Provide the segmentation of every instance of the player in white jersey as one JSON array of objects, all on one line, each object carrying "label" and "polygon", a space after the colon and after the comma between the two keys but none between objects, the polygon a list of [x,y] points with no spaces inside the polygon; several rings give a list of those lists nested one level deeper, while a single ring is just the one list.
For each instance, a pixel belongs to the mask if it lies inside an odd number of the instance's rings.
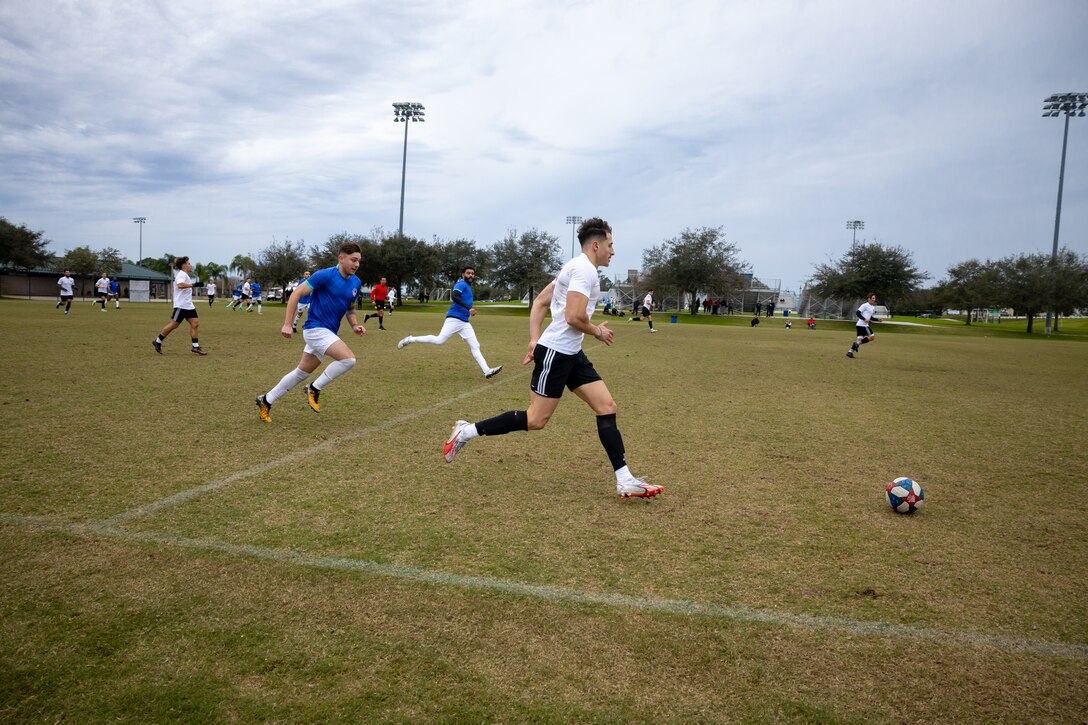
[{"label": "player in white jersey", "polygon": [[63,303],[65,306],[65,316],[69,315],[72,300],[74,296],[74,287],[75,281],[69,270],[65,270],[64,275],[57,282],[60,292],[60,301],[54,306],[57,310]]},{"label": "player in white jersey", "polygon": [[191,344],[191,351],[195,354],[203,356],[208,354],[199,346],[198,333],[199,320],[197,312],[192,300],[192,289],[194,285],[189,274],[193,269],[188,256],[176,258],[174,266],[177,271],[174,282],[173,300],[174,304],[170,323],[163,328],[158,336],[152,343],[156,352],[162,355],[162,344],[165,338],[175,329],[179,327],[182,320],[188,320],[190,326]]},{"label": "player in white jersey", "polygon": [[[597,267],[608,265],[614,253],[611,227],[601,218],[589,218],[577,230],[583,253],[566,263],[557,276],[534,300],[530,316],[530,338],[523,364],[535,361],[531,382],[531,403],[526,411],[509,411],[475,424],[462,420],[456,422],[442,454],[449,463],[469,441],[480,435],[501,435],[515,431],[543,429],[557,407],[565,386],[587,403],[597,416],[598,435],[616,474],[617,493],[621,498],[657,496],[664,488],[635,478],[627,466],[623,441],[616,423],[617,406],[608,389],[581,348],[584,335],[588,333],[607,346],[612,345],[613,333],[605,322],[595,326],[590,320],[601,293]],[[544,332],[540,331],[549,305],[553,321]]]},{"label": "player in white jersey", "polygon": [[655,333],[657,329],[653,328],[652,313],[654,303],[653,298],[653,289],[649,288],[644,298],[641,311],[641,316],[646,318],[651,333]]},{"label": "player in white jersey", "polygon": [[206,285],[206,292],[209,308],[213,305],[216,296],[217,288],[214,281],[209,281]]},{"label": "player in white jersey", "polygon": [[[297,310],[293,320],[292,326],[293,332],[297,332],[297,326],[302,317],[308,311],[313,297],[309,290],[300,297]],[[292,286],[291,293],[296,288],[306,282],[312,274],[307,269],[298,283]]]},{"label": "player in white jersey", "polygon": [[856,323],[856,338],[846,355],[852,359],[859,350],[860,345],[870,342],[875,338],[875,334],[871,331],[870,323],[877,323],[881,321],[874,316],[875,311],[876,293],[868,294],[865,302],[859,307],[855,313],[857,319]]},{"label": "player in white jersey", "polygon": [[101,304],[101,309],[104,313],[106,310],[106,303],[109,297],[109,287],[110,281],[106,272],[103,271],[100,277],[95,284],[97,296],[98,297],[97,302]]}]

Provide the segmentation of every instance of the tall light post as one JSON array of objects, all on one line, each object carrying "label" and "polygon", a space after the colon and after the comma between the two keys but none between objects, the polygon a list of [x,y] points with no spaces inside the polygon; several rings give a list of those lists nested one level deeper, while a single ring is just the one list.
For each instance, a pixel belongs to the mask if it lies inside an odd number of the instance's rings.
[{"label": "tall light post", "polygon": [[400,216],[398,228],[398,236],[403,236],[404,198],[405,190],[406,156],[408,132],[408,121],[417,122],[425,121],[424,107],[421,103],[411,102],[400,102],[392,104],[395,110],[394,122],[405,122],[404,147],[402,162],[402,177],[400,211]]},{"label": "tall light post", "polygon": [[576,255],[576,247],[575,243],[576,235],[576,227],[584,220],[579,216],[567,216],[565,222],[572,225],[572,260]]},{"label": "tall light post", "polygon": [[142,228],[146,221],[146,217],[135,217],[131,220],[139,225],[139,249],[137,263],[138,266],[143,259],[142,254]]},{"label": "tall light post", "polygon": [[852,220],[846,222],[846,228],[853,230],[852,246],[856,245],[856,231],[859,229],[864,229],[864,221],[860,220]]},{"label": "tall light post", "polygon": [[[1066,154],[1068,136],[1069,120],[1071,116],[1086,117],[1085,109],[1088,105],[1088,93],[1074,93],[1053,94],[1044,101],[1042,117],[1058,117],[1061,113],[1065,115],[1063,140],[1053,240],[1052,255],[1052,274],[1056,274],[1057,256]],[[1053,311],[1052,298],[1048,303],[1045,325],[1045,335],[1050,336]]]}]

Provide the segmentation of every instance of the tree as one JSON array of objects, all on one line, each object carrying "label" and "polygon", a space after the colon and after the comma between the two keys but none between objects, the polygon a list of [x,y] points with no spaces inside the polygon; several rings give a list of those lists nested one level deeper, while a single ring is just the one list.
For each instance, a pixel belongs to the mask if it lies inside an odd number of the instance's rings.
[{"label": "tree", "polygon": [[1053,279],[1050,267],[1050,255],[1036,254],[1030,255],[1022,254],[1004,258],[996,263],[999,277],[999,297],[1003,305],[1012,307],[1017,315],[1027,316],[1027,333],[1032,333],[1034,317],[1045,310],[1053,290]]},{"label": "tree", "polygon": [[111,277],[121,272],[124,259],[120,251],[111,247],[107,247],[97,252],[99,271],[106,271]]},{"label": "tree", "polygon": [[263,280],[266,286],[276,286],[285,287],[288,283],[300,278],[307,267],[304,241],[292,242],[287,238],[281,243],[274,238],[269,246],[262,250],[259,254],[252,270],[254,276],[259,280]]},{"label": "tree", "polygon": [[158,258],[148,257],[140,260],[139,266],[155,271],[173,278],[174,274],[174,270],[173,266],[177,256],[168,253]]},{"label": "tree", "polygon": [[[1066,248],[1062,248],[1053,262],[1053,285],[1052,306],[1057,315],[1072,315],[1076,310],[1088,307],[1088,256],[1082,256]],[[1054,332],[1058,332],[1058,320],[1056,316],[1053,328]]]},{"label": "tree", "polygon": [[381,246],[370,237],[342,232],[331,236],[324,244],[311,246],[309,252],[309,262],[311,270],[317,270],[337,265],[340,245],[347,243],[355,243],[360,247],[362,254],[362,261],[360,267],[360,273],[366,268],[381,266]]},{"label": "tree", "polygon": [[17,226],[0,216],[0,264],[10,264],[17,267],[30,268],[45,265],[52,259],[52,255],[47,250],[50,240],[44,238],[44,232],[31,230],[24,224]]},{"label": "tree", "polygon": [[238,254],[232,260],[228,266],[228,270],[235,271],[243,278],[253,276],[253,272],[257,265],[256,261],[248,255]]},{"label": "tree", "polygon": [[505,238],[495,243],[491,249],[493,269],[490,276],[496,284],[506,286],[518,291],[527,289],[530,301],[534,298],[536,292],[548,284],[554,275],[562,265],[558,237],[534,228],[518,235],[515,229],[510,230]]},{"label": "tree", "polygon": [[452,287],[461,276],[462,270],[467,266],[473,266],[477,274],[477,280],[487,280],[491,271],[491,252],[486,249],[477,249],[475,241],[471,240],[460,239],[444,242],[436,239],[432,247],[436,260],[436,275],[443,285]]},{"label": "tree", "polygon": [[812,293],[825,297],[861,298],[870,293],[876,293],[879,299],[891,310],[923,281],[930,276],[915,268],[911,253],[899,246],[891,247],[876,243],[855,243],[839,261],[816,265]]},{"label": "tree", "polygon": [[214,263],[199,263],[194,266],[194,270],[197,280],[204,282],[213,281],[223,278],[228,270],[225,265]]},{"label": "tree", "polygon": [[390,235],[381,240],[381,267],[371,270],[364,281],[372,284],[384,276],[392,287],[398,291],[398,298],[403,300],[403,291],[405,284],[422,283],[434,277],[437,272],[437,257],[432,247],[422,240],[400,235]]},{"label": "tree", "polygon": [[693,302],[698,292],[726,293],[737,285],[742,274],[748,269],[748,265],[737,258],[738,249],[735,244],[724,242],[725,233],[721,227],[703,227],[696,229],[686,228],[677,236],[644,251],[642,276],[647,285],[659,291],[674,288],[691,295]]},{"label": "tree", "polygon": [[938,286],[940,298],[947,304],[967,311],[967,325],[971,325],[971,311],[999,303],[1000,274],[996,264],[988,260],[984,263],[972,258],[947,269],[948,279]]}]

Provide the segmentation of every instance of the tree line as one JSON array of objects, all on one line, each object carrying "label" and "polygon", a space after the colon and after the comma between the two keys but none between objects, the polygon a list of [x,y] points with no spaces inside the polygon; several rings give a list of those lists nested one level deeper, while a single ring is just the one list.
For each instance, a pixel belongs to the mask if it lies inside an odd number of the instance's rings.
[{"label": "tree line", "polygon": [[[488,248],[466,238],[425,240],[374,229],[368,234],[339,233],[320,244],[307,245],[304,240],[276,239],[255,255],[236,255],[228,264],[194,262],[194,275],[198,281],[225,279],[227,274],[256,278],[267,287],[286,286],[305,272],[334,265],[340,244],[354,241],[362,250],[363,263],[358,273],[364,284],[374,284],[384,276],[403,298],[405,291],[453,286],[467,264],[476,267],[479,298],[532,295],[549,283],[564,261],[556,235],[533,228],[519,233],[512,229]],[[872,291],[894,314],[941,314],[948,309],[1010,308],[1027,319],[1030,332],[1034,318],[1049,307],[1063,316],[1088,307],[1088,257],[1063,248],[1054,260],[1047,254],[1018,254],[995,260],[970,259],[950,266],[944,278],[932,286],[923,286],[931,276],[919,270],[907,248],[875,242],[854,243],[841,258],[816,265],[809,290],[821,298],[860,299]],[[692,297],[708,293],[727,297],[751,280],[751,266],[740,258],[738,245],[726,241],[723,227],[688,228],[643,252],[640,285],[659,291],[674,290]],[[111,246],[98,251],[80,245],[58,257],[49,253],[44,233],[0,219],[0,265],[24,268],[45,266],[86,276],[118,273],[125,258]],[[174,253],[140,260],[138,265],[172,276]]]}]

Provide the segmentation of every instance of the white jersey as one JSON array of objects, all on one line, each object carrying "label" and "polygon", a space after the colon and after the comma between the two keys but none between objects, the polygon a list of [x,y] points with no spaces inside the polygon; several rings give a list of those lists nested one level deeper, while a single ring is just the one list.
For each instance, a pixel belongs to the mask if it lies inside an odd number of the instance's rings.
[{"label": "white jersey", "polygon": [[108,278],[99,278],[95,284],[96,288],[100,294],[108,294],[109,284]]},{"label": "white jersey", "polygon": [[558,352],[570,355],[578,353],[581,349],[584,333],[578,331],[568,325],[565,318],[568,292],[575,292],[585,295],[588,299],[586,310],[587,316],[591,318],[601,294],[600,283],[596,267],[584,253],[566,263],[557,275],[550,307],[552,317],[552,321],[540,338],[538,343]]},{"label": "white jersey", "polygon": [[57,283],[60,288],[61,295],[68,296],[72,296],[74,293],[74,286],[75,280],[71,277],[61,277]]},{"label": "white jersey", "polygon": [[213,282],[209,282],[206,286],[206,292],[208,296],[214,296],[217,290],[216,286]]},{"label": "white jersey", "polygon": [[173,303],[174,308],[185,309],[195,309],[192,299],[192,287],[179,288],[179,283],[192,284],[190,276],[184,270],[179,270],[176,275],[174,280]]},{"label": "white jersey", "polygon": [[857,312],[860,314],[860,319],[855,320],[858,326],[868,326],[872,317],[875,313],[875,308],[872,304],[865,302],[859,307]]},{"label": "white jersey", "polygon": [[242,285],[242,294],[245,296],[250,296],[252,291],[251,284],[247,282]]},{"label": "white jersey", "polygon": [[647,293],[643,301],[643,306],[650,310],[652,310],[653,299],[651,294]]}]

